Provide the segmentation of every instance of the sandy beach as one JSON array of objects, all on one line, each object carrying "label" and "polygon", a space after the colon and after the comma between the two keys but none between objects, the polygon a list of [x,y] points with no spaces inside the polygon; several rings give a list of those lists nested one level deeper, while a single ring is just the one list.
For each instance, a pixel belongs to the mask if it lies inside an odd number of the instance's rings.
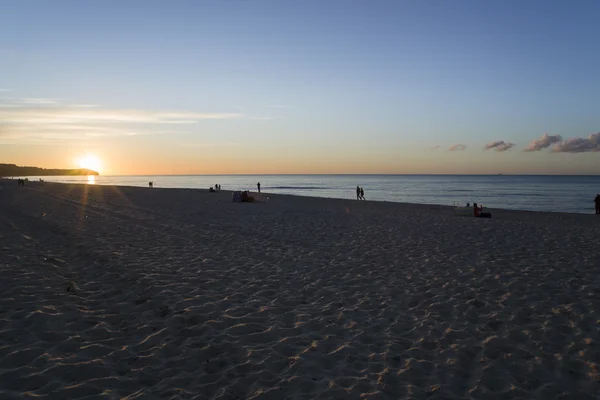
[{"label": "sandy beach", "polygon": [[267,203],[231,203],[231,191],[216,193],[198,190],[31,183],[20,189],[15,181],[2,181],[0,207],[0,398],[105,399],[526,399],[596,399],[600,390],[600,216],[492,210],[493,219],[455,217],[450,207],[271,195]]}]

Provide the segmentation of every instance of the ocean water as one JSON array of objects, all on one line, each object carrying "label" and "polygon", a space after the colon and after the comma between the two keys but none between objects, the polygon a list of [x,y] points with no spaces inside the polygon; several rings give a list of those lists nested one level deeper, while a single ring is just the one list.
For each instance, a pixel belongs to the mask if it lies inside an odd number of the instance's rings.
[{"label": "ocean water", "polygon": [[[42,177],[45,181],[107,185],[141,186],[147,187],[149,181],[153,181],[156,188],[197,188],[206,189],[219,183],[223,190],[256,190],[256,183],[260,181],[262,192],[322,197],[356,199],[356,185],[364,187],[366,200],[448,205],[478,202],[485,207],[524,210],[584,213],[594,213],[593,199],[600,190],[600,176],[519,176],[497,175],[492,176],[476,175],[220,175],[148,176],[101,176],[96,177],[74,176],[52,176]],[[29,177],[31,181],[40,177]]]}]

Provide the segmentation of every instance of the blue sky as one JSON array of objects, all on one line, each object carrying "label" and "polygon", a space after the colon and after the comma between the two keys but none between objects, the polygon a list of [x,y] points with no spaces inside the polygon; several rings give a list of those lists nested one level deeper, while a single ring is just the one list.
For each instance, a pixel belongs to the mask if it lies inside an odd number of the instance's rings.
[{"label": "blue sky", "polygon": [[[231,173],[236,172],[463,173],[472,171],[514,173],[600,173],[600,137],[590,136],[600,132],[599,70],[600,4],[596,1],[514,1],[492,2],[464,1],[271,1],[246,0],[212,1],[100,1],[24,1],[3,3],[0,22],[0,161],[61,167],[71,164],[75,154],[89,152],[99,155],[109,173]],[[522,151],[545,133],[561,136],[539,152]],[[483,150],[486,144],[501,141],[515,145]],[[461,151],[446,151],[458,143],[467,147]]]}]

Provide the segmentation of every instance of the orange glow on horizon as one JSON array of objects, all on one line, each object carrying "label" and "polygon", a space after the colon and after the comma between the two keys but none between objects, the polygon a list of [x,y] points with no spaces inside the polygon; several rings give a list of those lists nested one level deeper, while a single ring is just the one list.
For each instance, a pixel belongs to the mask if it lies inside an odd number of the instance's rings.
[{"label": "orange glow on horizon", "polygon": [[98,157],[92,154],[86,154],[76,159],[76,161],[79,166],[79,168],[91,170],[100,173],[102,167],[102,163]]}]

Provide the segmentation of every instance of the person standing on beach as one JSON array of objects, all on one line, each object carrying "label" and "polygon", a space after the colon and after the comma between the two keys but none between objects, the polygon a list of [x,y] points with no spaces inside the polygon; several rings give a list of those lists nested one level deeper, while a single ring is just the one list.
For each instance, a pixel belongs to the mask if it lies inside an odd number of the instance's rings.
[{"label": "person standing on beach", "polygon": [[600,214],[600,194],[597,194],[597,195],[594,200],[595,204],[595,212],[597,215]]},{"label": "person standing on beach", "polygon": [[261,185],[259,181],[257,184],[258,193],[261,193]]},{"label": "person standing on beach", "polygon": [[360,188],[360,196],[362,200],[366,200],[364,196],[364,189],[362,188]]},{"label": "person standing on beach", "polygon": [[360,200],[360,196],[361,190],[359,186],[356,187],[356,192],[357,200]]}]

